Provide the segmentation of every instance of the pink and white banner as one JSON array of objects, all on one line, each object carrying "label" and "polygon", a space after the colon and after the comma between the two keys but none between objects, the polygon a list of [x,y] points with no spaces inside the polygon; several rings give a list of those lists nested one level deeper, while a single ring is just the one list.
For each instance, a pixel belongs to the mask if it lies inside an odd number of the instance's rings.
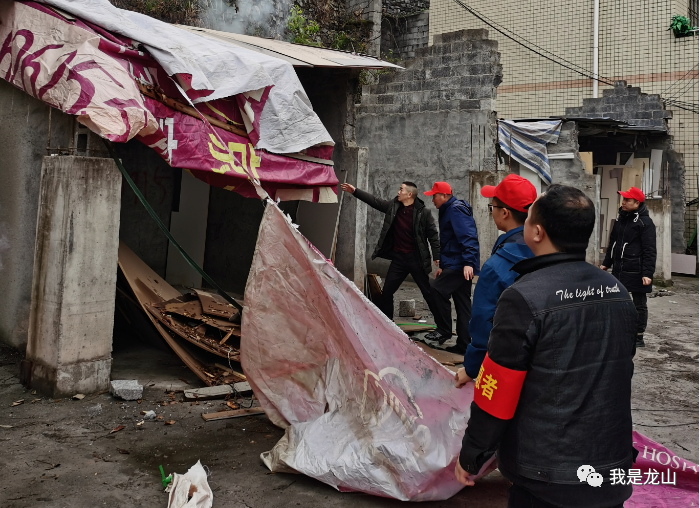
[{"label": "pink and white banner", "polygon": [[[272,86],[208,102],[200,102],[195,106],[200,112],[246,131],[248,136],[237,135],[180,112],[141,94],[137,81],[160,90],[164,95],[184,103],[204,97],[212,91],[192,89],[189,85],[191,76],[180,74],[170,77],[156,61],[138,43],[35,2],[3,2],[0,6],[0,77],[34,97],[68,114],[76,115],[78,120],[100,136],[113,141],[123,143],[135,137],[157,151],[171,166],[189,169],[194,176],[212,185],[228,189],[248,197],[258,197],[248,177],[256,178],[272,198],[334,202],[338,181],[331,166],[274,154],[254,148],[260,137],[260,116]],[[308,148],[307,155],[329,159],[332,152],[332,145]],[[188,97],[183,97],[178,88],[184,90]]]}]

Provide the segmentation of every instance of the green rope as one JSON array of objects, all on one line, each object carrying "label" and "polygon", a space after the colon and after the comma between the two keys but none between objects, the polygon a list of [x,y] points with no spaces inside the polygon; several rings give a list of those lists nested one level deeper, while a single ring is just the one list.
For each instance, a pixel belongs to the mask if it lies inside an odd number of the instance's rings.
[{"label": "green rope", "polygon": [[116,156],[113,149],[112,143],[108,140],[104,140],[108,151],[125,179],[139,200],[164,234],[191,267],[199,273],[206,282],[216,289],[217,293],[223,297],[226,301],[236,308],[242,313],[242,306],[229,295],[207,274],[203,270],[183,249],[174,238],[168,229],[147,201],[124,168],[121,162]]}]

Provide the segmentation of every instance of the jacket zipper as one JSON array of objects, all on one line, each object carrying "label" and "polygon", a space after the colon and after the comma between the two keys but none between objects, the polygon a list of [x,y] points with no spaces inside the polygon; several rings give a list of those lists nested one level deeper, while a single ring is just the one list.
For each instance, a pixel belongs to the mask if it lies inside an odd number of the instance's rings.
[{"label": "jacket zipper", "polygon": [[622,269],[624,261],[624,252],[625,248],[628,243],[629,242],[625,242],[623,245],[621,255],[621,270],[619,271],[622,271]]}]

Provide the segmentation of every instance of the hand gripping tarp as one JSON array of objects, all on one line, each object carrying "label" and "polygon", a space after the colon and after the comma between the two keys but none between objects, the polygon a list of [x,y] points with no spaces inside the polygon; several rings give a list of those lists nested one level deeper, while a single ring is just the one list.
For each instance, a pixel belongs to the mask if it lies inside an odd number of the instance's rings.
[{"label": "hand gripping tarp", "polygon": [[273,203],[267,204],[246,289],[242,324],[241,363],[255,393],[272,422],[286,429],[284,437],[262,458],[272,471],[296,471],[318,479],[342,491],[359,491],[406,501],[447,499],[463,488],[454,478],[454,468],[468,419],[473,393],[469,386],[461,390],[454,388],[454,374],[418,348],[350,282],[298,233]]}]

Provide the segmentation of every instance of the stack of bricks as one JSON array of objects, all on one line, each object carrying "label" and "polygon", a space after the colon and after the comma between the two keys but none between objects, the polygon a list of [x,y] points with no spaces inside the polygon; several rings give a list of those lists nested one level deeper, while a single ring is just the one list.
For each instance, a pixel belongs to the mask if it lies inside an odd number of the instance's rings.
[{"label": "stack of bricks", "polygon": [[429,10],[412,15],[397,17],[386,16],[382,25],[381,51],[382,57],[397,57],[405,60],[414,58],[416,55],[416,50],[428,45],[429,33]]},{"label": "stack of bricks", "polygon": [[600,98],[591,98],[583,99],[583,107],[566,108],[566,115],[574,117],[599,118],[611,118],[615,120],[627,122],[631,125],[668,130],[667,119],[672,118],[672,111],[666,110],[658,94],[643,94],[640,87],[628,87],[626,81],[616,81],[613,89],[604,89]]},{"label": "stack of bricks", "polygon": [[494,111],[496,88],[502,79],[502,70],[496,41],[488,40],[488,31],[483,29],[473,30],[464,30],[434,36],[433,45],[416,50],[416,58],[405,62],[405,70],[384,73],[380,75],[378,84],[363,86],[362,102],[357,111],[357,115],[374,114],[379,115],[451,110]]}]

